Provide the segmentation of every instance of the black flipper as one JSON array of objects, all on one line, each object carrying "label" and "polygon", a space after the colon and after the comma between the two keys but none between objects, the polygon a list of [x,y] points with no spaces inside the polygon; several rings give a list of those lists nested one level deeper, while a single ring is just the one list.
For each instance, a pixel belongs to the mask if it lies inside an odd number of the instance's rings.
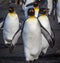
[{"label": "black flipper", "polygon": [[42,25],[39,20],[37,21],[39,22],[41,29],[41,31],[44,36],[48,42],[51,48],[54,47],[55,41],[53,31],[51,35],[50,34]]}]

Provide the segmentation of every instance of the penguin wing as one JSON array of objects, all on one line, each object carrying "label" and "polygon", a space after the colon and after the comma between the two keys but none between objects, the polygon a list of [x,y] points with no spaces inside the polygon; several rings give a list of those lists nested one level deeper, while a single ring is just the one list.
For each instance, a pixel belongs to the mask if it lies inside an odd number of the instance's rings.
[{"label": "penguin wing", "polygon": [[55,44],[55,35],[53,29],[51,27],[51,35],[53,42],[53,47]]},{"label": "penguin wing", "polygon": [[53,47],[55,42],[54,38],[50,35],[48,31],[42,27],[41,26],[41,31],[44,36],[48,42],[51,48]]},{"label": "penguin wing", "polygon": [[4,21],[0,22],[0,29],[2,29],[4,25]]},{"label": "penguin wing", "polygon": [[4,23],[5,21],[4,20],[6,19],[0,18],[0,29],[3,29]]},{"label": "penguin wing", "polygon": [[[54,37],[53,31],[51,35],[50,34],[42,25],[38,19],[38,21],[39,23],[41,28],[41,32],[44,36],[48,42],[51,48],[53,47],[55,42]],[[53,34],[53,35],[52,36],[52,34]]]},{"label": "penguin wing", "polygon": [[[21,30],[21,28],[19,28],[14,35],[12,39],[13,40],[15,36],[16,36],[18,32],[21,31]],[[21,32],[20,32],[20,36],[21,34]]]}]

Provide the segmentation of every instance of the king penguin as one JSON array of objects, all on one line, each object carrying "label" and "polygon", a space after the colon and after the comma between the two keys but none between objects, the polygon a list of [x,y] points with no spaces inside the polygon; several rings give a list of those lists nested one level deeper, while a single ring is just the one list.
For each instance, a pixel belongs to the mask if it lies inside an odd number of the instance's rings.
[{"label": "king penguin", "polygon": [[60,23],[60,0],[58,0],[57,3],[57,15],[58,23]]},{"label": "king penguin", "polygon": [[33,3],[36,1],[34,0],[24,0],[24,4],[22,5],[22,9],[23,9],[26,20],[28,17],[28,16],[27,12],[29,8],[33,8],[32,2]]},{"label": "king penguin", "polygon": [[[47,16],[46,15],[46,8],[41,8],[39,13],[41,14],[38,18],[38,19],[43,27],[48,31],[51,36],[51,30],[49,20]],[[42,33],[42,53],[46,54],[47,50],[49,46],[49,44],[47,40],[46,39]]]},{"label": "king penguin", "polygon": [[31,60],[32,62],[33,63],[34,60],[39,58],[37,57],[40,55],[42,42],[41,41],[41,29],[37,19],[34,15],[35,11],[34,12],[34,8],[30,8],[29,10],[28,8],[28,13],[29,17],[25,22],[23,30],[22,35],[24,46],[25,57],[27,62],[30,63]]},{"label": "king penguin", "polygon": [[[14,8],[12,7],[9,8],[9,11],[5,20],[5,22],[4,22],[4,27],[3,27],[3,39],[4,39],[4,42],[6,45],[11,45],[11,46],[14,46],[17,43],[17,41],[20,35],[20,33],[21,31],[18,32],[19,29],[20,27],[20,25],[19,25],[19,19],[17,13],[14,11]],[[18,32],[18,33],[17,33]]]}]

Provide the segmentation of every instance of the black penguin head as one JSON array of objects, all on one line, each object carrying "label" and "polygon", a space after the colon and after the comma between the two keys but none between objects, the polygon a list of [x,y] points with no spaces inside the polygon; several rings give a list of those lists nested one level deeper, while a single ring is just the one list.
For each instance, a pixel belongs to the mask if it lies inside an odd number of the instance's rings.
[{"label": "black penguin head", "polygon": [[38,6],[38,2],[35,2],[34,5],[34,7],[37,7]]},{"label": "black penguin head", "polygon": [[12,13],[14,12],[14,7],[9,7],[9,12]]},{"label": "black penguin head", "polygon": [[40,3],[42,0],[37,0],[36,2]]},{"label": "black penguin head", "polygon": [[40,8],[40,9],[39,13],[44,15],[44,13],[45,15],[48,9],[44,8]]},{"label": "black penguin head", "polygon": [[30,8],[29,10],[28,8],[28,15],[30,16],[34,16],[35,12],[34,8]]}]

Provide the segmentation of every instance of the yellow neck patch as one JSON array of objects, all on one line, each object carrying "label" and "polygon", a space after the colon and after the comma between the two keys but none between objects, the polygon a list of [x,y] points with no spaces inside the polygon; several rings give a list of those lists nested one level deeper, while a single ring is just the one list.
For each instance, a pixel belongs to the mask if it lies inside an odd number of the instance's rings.
[{"label": "yellow neck patch", "polygon": [[13,13],[9,13],[7,14],[13,16],[17,13],[14,12]]},{"label": "yellow neck patch", "polygon": [[[30,16],[27,20],[27,22],[31,22],[34,21],[35,16]],[[32,19],[32,20],[31,21],[31,19]]]},{"label": "yellow neck patch", "polygon": [[39,8],[38,7],[34,7],[35,10],[39,10]]},{"label": "yellow neck patch", "polygon": [[35,16],[31,16],[29,17],[30,19],[35,18]]},{"label": "yellow neck patch", "polygon": [[40,15],[42,16],[46,16],[46,14],[42,14],[44,15]]}]

